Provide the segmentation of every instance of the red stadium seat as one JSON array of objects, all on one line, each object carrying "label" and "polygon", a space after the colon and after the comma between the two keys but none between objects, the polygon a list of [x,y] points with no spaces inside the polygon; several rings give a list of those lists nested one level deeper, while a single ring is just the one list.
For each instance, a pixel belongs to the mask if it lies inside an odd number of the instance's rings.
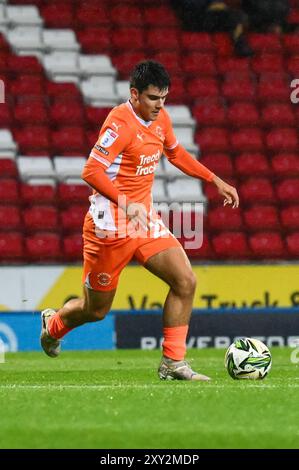
[{"label": "red stadium seat", "polygon": [[267,203],[272,204],[276,201],[274,190],[272,184],[270,180],[266,178],[261,178],[250,178],[240,185],[238,189],[239,190],[240,198],[244,204]]},{"label": "red stadium seat", "polygon": [[266,176],[270,174],[270,169],[268,161],[264,154],[260,153],[242,153],[236,157],[235,162],[235,166],[236,174],[241,177],[250,177],[253,175]]},{"label": "red stadium seat", "polygon": [[224,153],[217,153],[215,154],[205,154],[200,158],[200,162],[206,166],[212,171],[216,174],[222,177],[233,174],[233,166],[232,161],[229,155]]},{"label": "red stadium seat", "polygon": [[85,121],[84,108],[78,103],[57,102],[53,104],[50,110],[50,117],[52,121],[52,125],[57,126],[63,125],[66,123],[69,125],[84,125]]},{"label": "red stadium seat", "polygon": [[[176,29],[171,28],[167,28],[153,28],[148,30],[146,34],[146,47],[151,53],[155,50],[175,50],[175,51],[180,49],[180,45],[179,36]],[[132,44],[128,47],[132,48]]]},{"label": "red stadium seat", "polygon": [[86,204],[82,205],[78,204],[73,204],[63,211],[61,213],[61,217],[62,227],[65,232],[73,232],[77,231],[82,230],[84,219],[86,215],[87,211]]},{"label": "red stadium seat", "polygon": [[78,39],[82,47],[84,53],[89,54],[94,54],[109,53],[111,45],[111,38],[110,36],[111,32],[110,27],[100,27],[96,28],[96,27],[91,28],[87,28],[80,30],[76,32]]},{"label": "red stadium seat", "polygon": [[299,256],[299,232],[296,232],[286,237],[286,241],[288,252],[291,257],[295,257],[298,258]]},{"label": "red stadium seat", "polygon": [[44,95],[45,91],[44,83],[44,79],[42,75],[32,75],[26,74],[28,75],[20,75],[14,80],[10,84],[10,92],[15,96],[22,95],[26,94],[32,96],[40,95]]},{"label": "red stadium seat", "polygon": [[299,142],[296,130],[291,128],[280,128],[270,131],[266,136],[266,142],[267,146],[270,151],[275,153],[284,152],[295,152],[298,150],[298,146]]},{"label": "red stadium seat", "polygon": [[197,52],[193,52],[186,55],[183,55],[182,60],[182,69],[184,70],[185,74],[205,76],[213,76],[217,75],[217,71],[215,63],[213,56],[209,54],[205,54]]},{"label": "red stadium seat", "polygon": [[85,108],[85,112],[88,123],[93,127],[100,129],[107,116],[111,110],[111,108],[101,108],[90,106],[86,106]]},{"label": "red stadium seat", "polygon": [[235,259],[233,260],[242,259],[246,259],[250,256],[250,252],[245,234],[242,232],[238,232],[224,231],[218,235],[214,236],[212,240],[212,244],[217,257],[223,259]]},{"label": "red stadium seat", "polygon": [[72,101],[70,102],[78,101],[82,101],[81,93],[78,87],[73,83],[58,83],[50,81],[46,81],[46,95],[49,96],[52,102],[61,101]]},{"label": "red stadium seat", "polygon": [[193,115],[197,122],[198,126],[202,127],[207,126],[215,126],[224,127],[226,124],[226,110],[221,104],[217,103],[208,103],[210,104],[203,103],[199,103],[194,106],[192,110]]},{"label": "red stadium seat", "polygon": [[208,33],[202,32],[195,32],[183,31],[181,36],[181,40],[182,48],[184,52],[191,51],[206,52],[212,54],[214,50],[214,45],[212,35]]},{"label": "red stadium seat", "polygon": [[269,73],[274,73],[283,72],[284,68],[283,56],[279,54],[263,54],[261,55],[253,58],[252,61],[252,68],[254,72],[258,74]]},{"label": "red stadium seat", "polygon": [[4,34],[2,33],[0,33],[0,49],[1,53],[5,53],[9,52],[10,48],[10,47],[8,43],[5,38]]},{"label": "red stadium seat", "polygon": [[234,49],[232,41],[230,37],[227,33],[216,33],[211,36],[213,36],[213,40],[216,53],[221,57],[226,57],[233,56],[234,54]]},{"label": "red stadium seat", "polygon": [[229,143],[228,134],[226,130],[221,128],[216,128],[212,127],[210,128],[204,128],[197,132],[195,138],[196,142],[198,143],[200,147],[202,152],[211,153],[217,152],[221,152],[221,153],[230,151],[230,147]]},{"label": "red stadium seat", "polygon": [[291,56],[287,61],[287,69],[290,74],[295,78],[297,78],[299,74],[299,55],[297,51],[297,55]]},{"label": "red stadium seat", "polygon": [[36,102],[31,102],[27,101],[26,103],[18,103],[14,108],[14,112],[15,120],[18,124],[27,126],[28,125],[35,125],[44,124],[48,122],[48,109],[44,103]]},{"label": "red stadium seat", "polygon": [[24,224],[26,232],[34,232],[46,230],[56,231],[58,228],[58,213],[56,208],[52,206],[42,205],[34,205],[24,210],[23,215]]},{"label": "red stadium seat", "polygon": [[[110,9],[110,15],[113,21],[114,27],[118,28],[123,26],[127,27],[128,26],[135,26],[135,25],[140,27],[143,23],[144,19],[143,16],[143,12],[141,8],[136,6],[132,6],[124,4],[125,5],[119,4]],[[146,17],[146,10],[145,15]]]},{"label": "red stadium seat", "polygon": [[247,58],[227,57],[219,57],[217,61],[217,65],[218,71],[220,74],[225,75],[228,73],[235,72],[239,73],[242,72],[249,72],[250,70],[250,63],[248,59]]},{"label": "red stadium seat", "polygon": [[231,208],[223,207],[218,207],[214,209],[208,211],[208,223],[210,232],[231,230],[232,231],[240,231],[243,227],[243,223],[241,213],[239,209],[231,210]]},{"label": "red stadium seat", "polygon": [[1,103],[0,110],[0,128],[10,128],[13,122],[13,117],[10,105],[7,103]]},{"label": "red stadium seat", "polygon": [[279,35],[272,33],[250,33],[248,40],[249,44],[255,53],[261,54],[268,53],[282,53],[282,47]]},{"label": "red stadium seat", "polygon": [[74,12],[72,3],[53,1],[49,4],[45,4],[41,6],[41,13],[47,27],[52,28],[69,28],[73,26]]},{"label": "red stadium seat", "polygon": [[17,204],[19,201],[19,190],[18,183],[15,179],[11,178],[1,178],[0,183],[0,199],[1,203],[13,203]]},{"label": "red stadium seat", "polygon": [[280,225],[278,212],[275,206],[269,205],[255,205],[243,212],[243,216],[246,227],[249,231],[279,230],[280,230]]},{"label": "red stadium seat", "polygon": [[290,231],[295,230],[299,230],[299,203],[292,205],[282,209],[281,214],[281,221],[282,225],[286,230]]},{"label": "red stadium seat", "polygon": [[7,261],[21,261],[24,255],[24,244],[23,235],[18,232],[11,232],[7,233],[3,232],[0,232],[0,262]]},{"label": "red stadium seat", "polygon": [[287,18],[287,23],[292,26],[290,27],[294,27],[298,26],[299,22],[299,8],[295,8],[298,7],[298,3],[296,3],[291,9]]},{"label": "red stadium seat", "polygon": [[87,148],[84,132],[81,127],[76,127],[64,126],[66,127],[61,127],[55,131],[52,132],[52,152],[57,155],[67,155],[71,154],[78,155],[85,155]]},{"label": "red stadium seat", "polygon": [[167,101],[168,103],[177,104],[175,103],[181,104],[185,102],[186,102],[189,97],[186,91],[185,86],[185,80],[182,79],[184,78],[178,77],[173,77],[171,81],[171,87],[169,96],[167,97]]},{"label": "red stadium seat", "polygon": [[295,204],[298,202],[299,198],[299,178],[289,178],[281,181],[276,187],[276,191],[279,201],[284,204]]},{"label": "red stadium seat", "polygon": [[7,158],[0,158],[0,172],[1,178],[6,177],[16,177],[18,176],[18,172],[16,164],[14,160]]},{"label": "red stadium seat", "polygon": [[255,87],[251,81],[233,80],[228,80],[223,83],[222,92],[225,98],[230,101],[253,101],[255,98]]},{"label": "red stadium seat", "polygon": [[50,204],[51,203],[55,203],[56,199],[56,187],[52,185],[46,184],[32,184],[22,183],[20,188],[21,196],[22,203],[26,205],[31,205],[36,203],[41,204],[46,203]]},{"label": "red stadium seat", "polygon": [[90,130],[86,131],[87,149],[86,155],[88,155],[88,154],[97,141],[98,139],[100,127],[97,127],[92,130]]},{"label": "red stadium seat", "polygon": [[231,142],[232,150],[237,153],[246,152],[263,152],[264,146],[263,135],[262,131],[258,128],[242,128],[241,130],[235,131],[231,133]]},{"label": "red stadium seat", "polygon": [[228,109],[227,113],[227,117],[230,124],[235,127],[247,127],[254,126],[254,127],[259,125],[259,121],[260,119],[258,110],[256,106],[252,103],[243,102],[245,103],[235,103],[231,105]]},{"label": "red stadium seat", "polygon": [[295,116],[292,109],[291,105],[282,103],[272,103],[274,104],[269,104],[265,106],[262,110],[262,124],[267,127],[276,127],[295,126],[296,124]]},{"label": "red stadium seat", "polygon": [[18,206],[10,205],[0,205],[0,223],[1,231],[13,230],[17,230],[21,228],[21,215],[20,210]]},{"label": "red stadium seat", "polygon": [[130,51],[125,53],[113,54],[112,59],[113,64],[117,69],[122,79],[127,79],[131,73],[135,64],[146,58],[146,54],[142,51]]},{"label": "red stadium seat", "polygon": [[116,30],[111,33],[111,38],[112,46],[114,47],[115,51],[119,53],[120,50],[143,50],[145,45],[144,40],[144,34],[142,28],[136,28],[133,27],[129,28],[120,28]]},{"label": "red stadium seat", "polygon": [[217,80],[210,78],[194,78],[187,81],[186,86],[189,97],[193,100],[201,99],[201,100],[205,99],[214,98],[214,99],[219,97],[219,89]]},{"label": "red stadium seat", "polygon": [[21,129],[15,129],[13,132],[14,137],[18,144],[20,153],[26,155],[36,152],[43,154],[49,154],[50,146],[50,140],[49,131],[47,126],[28,126]]},{"label": "red stadium seat", "polygon": [[157,52],[157,53],[153,55],[153,59],[163,64],[167,70],[170,74],[180,74],[182,73],[182,69],[181,58],[179,53],[175,51],[164,51],[160,52]]},{"label": "red stadium seat", "polygon": [[183,238],[178,239],[184,248],[185,246],[185,250],[188,256],[191,258],[210,260],[212,260],[216,257],[214,252],[210,241],[206,234],[204,234],[203,237],[202,245],[198,248],[194,249],[190,249],[186,248],[185,244],[186,240]]},{"label": "red stadium seat", "polygon": [[82,232],[78,232],[80,233],[72,234],[63,238],[63,248],[64,258],[69,261],[82,261],[83,245]]},{"label": "red stadium seat", "polygon": [[287,258],[287,253],[281,235],[277,232],[259,232],[249,237],[249,244],[252,251],[254,257],[259,258],[265,259],[282,258]]},{"label": "red stadium seat", "polygon": [[296,153],[282,153],[278,154],[271,158],[272,171],[274,172],[275,176],[283,177],[294,176],[299,176],[299,155]]},{"label": "red stadium seat", "polygon": [[59,235],[52,233],[44,232],[40,232],[34,234],[31,236],[26,237],[25,241],[26,253],[29,259],[29,260],[37,262],[37,261],[41,262],[58,261],[61,259],[61,243]]},{"label": "red stadium seat", "polygon": [[109,25],[110,23],[109,13],[109,9],[101,5],[97,2],[91,1],[86,1],[81,4],[79,2],[75,12],[75,16],[78,26],[82,27],[87,26],[89,27],[101,25]]},{"label": "red stadium seat", "polygon": [[297,33],[293,34],[284,34],[282,38],[284,46],[284,49],[286,53],[291,55],[294,54],[298,54],[299,48],[299,37]]},{"label": "red stadium seat", "polygon": [[86,184],[72,184],[60,183],[58,187],[58,195],[60,204],[65,206],[76,203],[81,203],[85,204],[85,210],[89,201],[88,199],[91,194],[91,188]]},{"label": "red stadium seat", "polygon": [[270,79],[266,80],[262,80],[258,85],[257,92],[257,96],[260,102],[276,102],[281,101],[285,103],[289,103],[290,93],[290,89],[289,85],[283,80],[279,78],[277,79]]},{"label": "red stadium seat", "polygon": [[144,21],[146,25],[150,28],[157,27],[157,26],[164,27],[167,25],[167,27],[174,27],[179,26],[179,20],[172,9],[166,5],[163,5],[155,7],[149,7],[144,9]]},{"label": "red stadium seat", "polygon": [[7,62],[7,68],[10,73],[20,74],[26,72],[26,74],[37,74],[41,75],[45,72],[41,63],[36,57],[30,56],[25,56],[9,55]]}]

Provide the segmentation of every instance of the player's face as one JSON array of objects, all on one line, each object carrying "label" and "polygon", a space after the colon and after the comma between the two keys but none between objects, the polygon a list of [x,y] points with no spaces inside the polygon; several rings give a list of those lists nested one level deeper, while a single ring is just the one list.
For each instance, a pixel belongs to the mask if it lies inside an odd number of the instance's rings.
[{"label": "player's face", "polygon": [[137,115],[146,121],[155,121],[158,117],[160,111],[164,106],[165,101],[168,93],[168,88],[162,90],[152,85],[151,85],[140,94],[137,89],[131,89],[132,104],[135,111]]}]

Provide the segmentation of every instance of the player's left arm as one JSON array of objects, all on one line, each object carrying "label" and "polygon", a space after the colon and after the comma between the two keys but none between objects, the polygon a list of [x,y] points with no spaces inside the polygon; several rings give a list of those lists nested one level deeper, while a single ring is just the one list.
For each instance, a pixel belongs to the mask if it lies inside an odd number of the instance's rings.
[{"label": "player's left arm", "polygon": [[220,195],[224,196],[224,206],[230,205],[234,208],[239,207],[239,197],[236,189],[224,181],[216,175],[204,165],[191,156],[189,152],[180,144],[179,144],[173,131],[172,124],[169,115],[164,108],[164,114],[165,130],[164,153],[171,163],[187,175],[210,182],[214,183],[218,189]]},{"label": "player's left arm", "polygon": [[228,205],[232,205],[233,209],[239,207],[239,197],[236,189],[224,181],[216,175],[205,166],[195,159],[178,143],[174,148],[171,149],[164,146],[164,153],[170,162],[186,174],[193,177],[205,180],[205,181],[212,182],[217,186],[220,195],[224,196],[224,206]]}]

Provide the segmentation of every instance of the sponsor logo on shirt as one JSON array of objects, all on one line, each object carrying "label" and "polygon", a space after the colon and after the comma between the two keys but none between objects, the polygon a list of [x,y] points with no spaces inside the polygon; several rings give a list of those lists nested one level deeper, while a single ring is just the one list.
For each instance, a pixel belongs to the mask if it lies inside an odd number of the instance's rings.
[{"label": "sponsor logo on shirt", "polygon": [[139,157],[140,161],[136,168],[136,175],[144,176],[150,174],[154,173],[160,159],[161,154],[159,149],[157,152],[149,156],[144,155],[140,155]]},{"label": "sponsor logo on shirt", "polygon": [[122,125],[117,124],[114,122],[112,122],[112,125],[115,129],[117,133],[119,129],[120,128],[122,127]]},{"label": "sponsor logo on shirt", "polygon": [[100,152],[107,156],[109,155],[109,152],[102,147],[98,145],[93,146]]},{"label": "sponsor logo on shirt", "polygon": [[117,133],[112,130],[113,129],[108,128],[105,132],[101,138],[100,143],[101,146],[105,148],[107,148],[111,146],[119,136]]}]

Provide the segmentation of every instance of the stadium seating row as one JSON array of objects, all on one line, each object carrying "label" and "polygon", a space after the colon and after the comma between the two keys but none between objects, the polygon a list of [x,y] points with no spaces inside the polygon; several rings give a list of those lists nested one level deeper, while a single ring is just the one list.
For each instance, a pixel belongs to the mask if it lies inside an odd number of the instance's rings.
[{"label": "stadium seating row", "polygon": [[[239,260],[280,259],[293,259],[299,255],[299,231],[286,236],[284,240],[279,232],[270,231],[258,232],[248,237],[244,232],[225,231],[209,239],[205,235],[202,247],[195,248],[188,248],[188,241],[190,247],[190,239],[181,237],[180,240],[190,257],[212,260],[231,259],[235,261]],[[61,261],[81,261],[82,257],[82,236],[81,232],[69,235],[62,238],[56,233],[48,232],[38,232],[30,236],[24,236],[22,232],[16,232],[12,231],[8,233],[0,232],[0,262],[19,262],[23,261],[47,263]]]}]

